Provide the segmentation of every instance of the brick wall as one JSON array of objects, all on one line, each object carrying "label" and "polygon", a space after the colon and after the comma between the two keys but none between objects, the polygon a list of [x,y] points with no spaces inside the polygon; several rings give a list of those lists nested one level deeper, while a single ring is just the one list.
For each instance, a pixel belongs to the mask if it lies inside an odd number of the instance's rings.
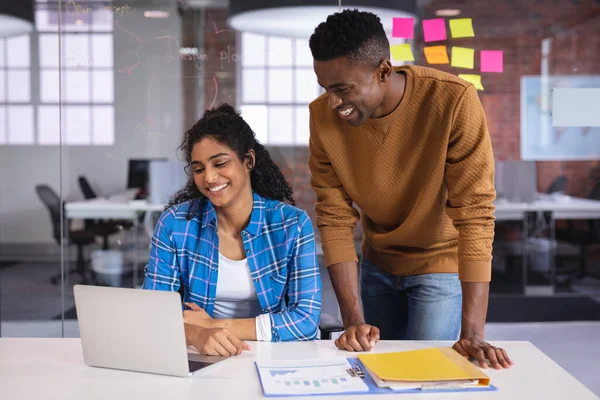
[{"label": "brick wall", "polygon": [[[504,74],[481,73],[485,90],[479,94],[487,117],[495,155],[498,160],[520,160],[520,77],[524,75],[539,75],[541,68],[541,41],[548,36],[553,39],[549,63],[549,73],[553,75],[564,74],[600,74],[600,1],[586,0],[519,0],[496,2],[489,2],[478,0],[430,0],[420,11],[421,19],[435,18],[435,9],[457,8],[462,11],[461,17],[472,17],[476,37],[471,39],[449,40],[449,44],[482,49],[498,49],[504,51]],[[537,162],[538,190],[546,190],[558,175],[566,175],[568,179],[567,193],[578,196],[586,196],[589,190],[589,176],[600,164],[595,162]],[[415,43],[415,55],[422,55],[423,43]],[[441,69],[457,74],[464,70],[446,67]],[[416,64],[427,65],[421,56]],[[475,70],[479,68],[476,51]],[[423,37],[417,33],[416,37]]]},{"label": "brick wall", "polygon": [[[419,16],[423,19],[435,17],[435,10],[443,8],[458,8],[462,10],[461,17],[473,17],[476,38],[470,39],[461,39],[459,45],[477,49],[500,49],[504,51],[504,74],[483,73],[485,90],[479,94],[487,117],[495,155],[498,160],[520,160],[520,76],[525,75],[539,75],[541,60],[541,40],[546,37],[553,37],[552,51],[549,64],[551,74],[600,74],[600,0],[518,0],[495,2],[476,0],[425,0],[419,11]],[[204,16],[204,44],[208,59],[206,65],[204,84],[204,108],[227,101],[235,105],[235,68],[239,61],[233,61],[231,55],[236,52],[236,36],[231,32],[215,33],[225,28],[226,10],[207,10]],[[309,212],[314,221],[314,194],[310,188],[310,177],[307,164],[308,158],[307,148],[270,148],[271,154],[294,189],[298,205]],[[585,197],[590,187],[591,181],[600,179],[600,161],[588,162],[537,162],[539,190],[545,190],[558,175],[567,175],[568,181],[567,193]],[[416,64],[427,65],[422,55],[423,43],[419,42],[420,33],[416,32],[414,48]],[[440,69],[457,74],[463,71],[442,66]],[[212,77],[217,79],[219,90],[216,97]],[[221,51],[227,51],[228,59],[222,62]],[[477,56],[475,70],[479,68]],[[449,39],[450,46],[455,43]]]}]

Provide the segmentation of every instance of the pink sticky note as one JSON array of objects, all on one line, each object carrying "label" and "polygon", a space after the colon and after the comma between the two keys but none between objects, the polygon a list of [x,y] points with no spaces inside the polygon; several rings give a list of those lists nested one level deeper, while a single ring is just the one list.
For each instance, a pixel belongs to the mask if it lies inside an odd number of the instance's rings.
[{"label": "pink sticky note", "polygon": [[409,39],[413,39],[414,35],[414,22],[413,18],[393,18],[393,24],[392,37],[405,38]]},{"label": "pink sticky note", "polygon": [[446,40],[447,39],[446,32],[445,20],[442,18],[438,18],[436,19],[431,19],[422,21],[424,35],[424,41],[427,42]]},{"label": "pink sticky note", "polygon": [[480,68],[481,72],[503,72],[503,51],[482,50],[480,53]]}]

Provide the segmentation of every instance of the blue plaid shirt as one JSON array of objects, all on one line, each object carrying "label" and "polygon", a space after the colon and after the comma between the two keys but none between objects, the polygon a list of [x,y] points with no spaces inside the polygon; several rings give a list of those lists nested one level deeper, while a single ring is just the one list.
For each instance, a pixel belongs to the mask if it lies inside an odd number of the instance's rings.
[{"label": "blue plaid shirt", "polygon": [[[242,240],[262,312],[270,314],[272,341],[312,340],[316,338],[320,317],[322,284],[319,273],[312,223],[305,211],[281,202],[264,198],[254,193],[254,202],[249,224],[242,232]],[[144,289],[178,291],[180,286],[180,278],[184,285],[184,301],[196,303],[212,316],[215,301],[218,273],[218,253],[219,243],[216,213],[213,204],[208,201],[185,202],[168,208],[158,220],[151,243],[149,262],[145,270]],[[191,219],[187,219],[191,207],[195,208],[191,214]]]}]

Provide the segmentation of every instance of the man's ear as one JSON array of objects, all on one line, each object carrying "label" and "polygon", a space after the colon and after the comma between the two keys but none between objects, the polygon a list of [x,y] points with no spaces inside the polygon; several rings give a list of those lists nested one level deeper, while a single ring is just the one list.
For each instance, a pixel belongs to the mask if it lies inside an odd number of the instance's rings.
[{"label": "man's ear", "polygon": [[389,59],[385,59],[380,62],[378,69],[378,76],[380,81],[383,82],[387,81],[390,77],[394,70],[391,62]]}]

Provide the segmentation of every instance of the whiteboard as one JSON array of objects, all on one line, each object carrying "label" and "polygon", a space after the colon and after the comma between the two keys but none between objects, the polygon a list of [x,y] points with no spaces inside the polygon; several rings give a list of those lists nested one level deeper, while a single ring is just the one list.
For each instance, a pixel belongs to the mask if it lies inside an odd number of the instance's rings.
[{"label": "whiteboard", "polygon": [[555,127],[600,127],[600,88],[555,88],[553,91],[553,98],[552,103],[553,107],[552,118],[552,125]]},{"label": "whiteboard", "polygon": [[[590,118],[599,118],[600,111],[597,106],[600,102],[598,91],[600,87],[600,75],[555,75],[546,77],[536,76],[523,76],[521,80],[520,129],[521,159],[527,161],[600,160],[600,126],[595,124],[586,125]],[[593,89],[594,98],[583,107],[583,114],[588,116],[587,110],[595,105],[595,117],[587,116],[585,121],[569,114],[572,109],[572,105],[564,106],[561,101],[569,101],[575,92],[568,92],[575,89]],[[554,113],[558,113],[558,123],[566,126],[554,126]],[[553,93],[558,90],[558,104],[553,104],[554,97]],[[567,89],[567,98],[563,99],[561,95],[561,89]]]}]

